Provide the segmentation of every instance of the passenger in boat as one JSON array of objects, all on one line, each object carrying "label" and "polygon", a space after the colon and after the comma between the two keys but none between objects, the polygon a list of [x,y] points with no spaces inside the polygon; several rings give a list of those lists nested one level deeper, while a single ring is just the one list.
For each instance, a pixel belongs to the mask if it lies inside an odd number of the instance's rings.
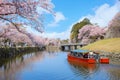
[{"label": "passenger in boat", "polygon": [[80,57],[79,52],[77,56]]},{"label": "passenger in boat", "polygon": [[95,53],[94,57],[97,63],[98,61],[99,63],[100,56],[99,58],[99,54],[94,52]]},{"label": "passenger in boat", "polygon": [[88,53],[89,58],[94,58],[94,53],[93,52],[89,52],[89,55]]},{"label": "passenger in boat", "polygon": [[76,57],[78,57],[78,55],[80,54],[76,53]]},{"label": "passenger in boat", "polygon": [[77,56],[77,52],[76,53],[75,51],[74,56]]},{"label": "passenger in boat", "polygon": [[94,55],[95,59],[99,59],[99,54],[96,54],[95,52],[95,57]]},{"label": "passenger in boat", "polygon": [[71,50],[71,55],[74,56],[74,54]]},{"label": "passenger in boat", "polygon": [[82,55],[80,53],[76,53],[76,57],[81,57]]},{"label": "passenger in boat", "polygon": [[88,58],[88,53],[87,53],[83,55],[83,58]]}]

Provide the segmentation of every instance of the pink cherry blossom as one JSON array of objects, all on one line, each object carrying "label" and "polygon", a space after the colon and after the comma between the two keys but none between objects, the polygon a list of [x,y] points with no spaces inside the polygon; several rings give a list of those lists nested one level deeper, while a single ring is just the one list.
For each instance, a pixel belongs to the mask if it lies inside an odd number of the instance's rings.
[{"label": "pink cherry blossom", "polygon": [[120,12],[118,12],[113,19],[109,22],[108,29],[106,33],[106,38],[119,38],[120,36]]},{"label": "pink cherry blossom", "polygon": [[90,39],[98,39],[102,37],[104,37],[106,30],[103,28],[98,27],[100,26],[94,25],[84,25],[86,26],[82,26],[84,27],[79,30],[78,39],[83,43],[88,42],[86,41],[90,41],[91,43]]}]

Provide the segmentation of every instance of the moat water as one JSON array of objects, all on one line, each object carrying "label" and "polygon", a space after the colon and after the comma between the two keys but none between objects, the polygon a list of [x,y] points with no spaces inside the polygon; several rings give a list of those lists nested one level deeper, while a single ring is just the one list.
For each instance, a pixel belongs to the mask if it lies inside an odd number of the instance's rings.
[{"label": "moat water", "polygon": [[[44,51],[42,52],[34,52],[22,55],[23,56],[19,56],[13,59],[7,60],[5,62],[1,62],[0,65],[0,80],[120,80],[120,65],[118,64],[111,64],[113,63],[107,64],[98,64],[92,65],[80,64],[73,62],[69,62],[67,59],[67,52],[57,51]],[[1,59],[0,61],[2,61]]]}]

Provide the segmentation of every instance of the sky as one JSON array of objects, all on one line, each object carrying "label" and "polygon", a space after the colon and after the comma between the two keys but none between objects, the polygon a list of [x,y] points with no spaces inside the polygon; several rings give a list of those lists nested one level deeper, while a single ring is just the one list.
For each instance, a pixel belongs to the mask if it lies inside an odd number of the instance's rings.
[{"label": "sky", "polygon": [[45,26],[44,33],[41,33],[41,37],[42,36],[50,38],[56,38],[65,39],[69,39],[70,33],[70,31],[72,27],[75,23],[79,22],[85,18],[91,19],[89,20],[93,23],[97,23],[100,27],[106,27],[108,24],[111,19],[112,21],[112,19],[115,15],[117,13],[120,11],[120,1],[116,0],[51,0],[54,5],[54,9],[52,9],[56,12],[55,13],[56,16],[54,16],[50,14],[46,13],[45,15],[44,26]]}]

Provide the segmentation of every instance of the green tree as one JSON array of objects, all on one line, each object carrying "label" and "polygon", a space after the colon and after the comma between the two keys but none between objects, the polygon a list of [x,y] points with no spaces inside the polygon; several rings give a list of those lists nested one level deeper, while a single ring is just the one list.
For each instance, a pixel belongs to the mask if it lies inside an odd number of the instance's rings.
[{"label": "green tree", "polygon": [[80,29],[84,26],[88,24],[91,24],[90,20],[87,18],[85,18],[79,23],[74,24],[72,28],[70,37],[71,41],[74,40],[76,40],[73,42],[78,42],[77,36],[78,38],[79,29]]}]

